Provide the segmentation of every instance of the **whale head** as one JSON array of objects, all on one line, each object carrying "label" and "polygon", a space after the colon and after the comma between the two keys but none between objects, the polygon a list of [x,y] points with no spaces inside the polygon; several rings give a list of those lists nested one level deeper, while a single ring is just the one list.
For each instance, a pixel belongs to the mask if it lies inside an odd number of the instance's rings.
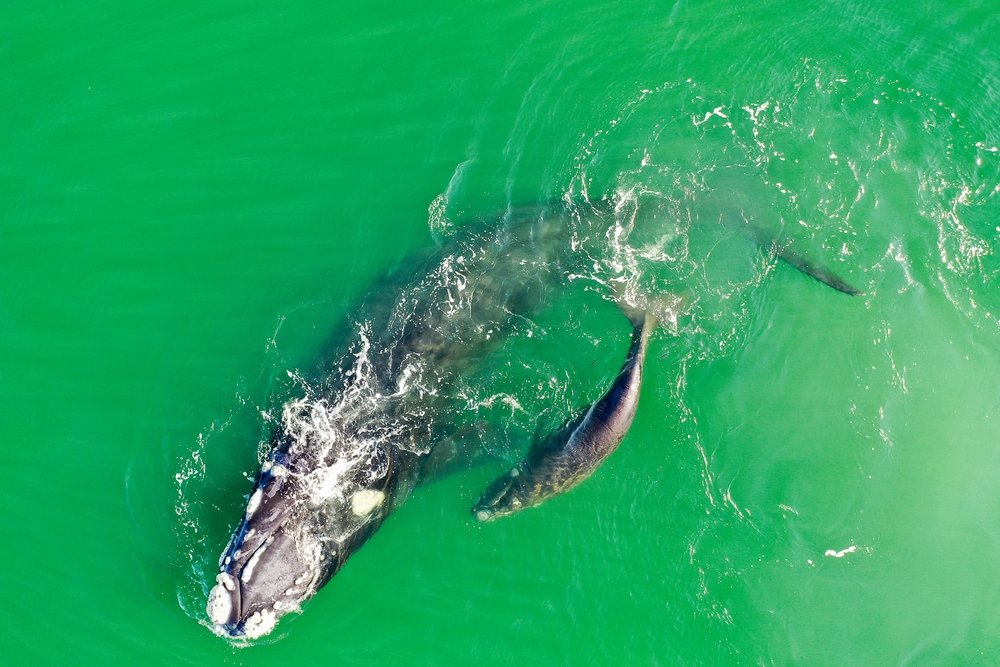
[{"label": "whale head", "polygon": [[298,609],[301,603],[313,594],[336,552],[313,548],[313,554],[307,550],[305,526],[297,516],[303,501],[300,486],[288,466],[285,457],[275,452],[263,465],[248,501],[244,514],[220,560],[220,570],[208,600],[207,611],[216,633],[233,637],[255,638],[269,633],[283,614]]},{"label": "whale head", "polygon": [[496,480],[489,486],[473,509],[473,515],[481,522],[491,521],[501,517],[509,515],[538,503],[533,502],[531,496],[533,488],[526,483],[527,478],[519,467],[514,467]]},{"label": "whale head", "polygon": [[283,615],[294,612],[334,575],[348,558],[377,528],[388,513],[394,477],[392,465],[373,484],[370,475],[359,474],[342,460],[320,463],[289,455],[287,449],[275,448],[261,467],[241,520],[220,559],[220,570],[208,597],[207,612],[215,633],[223,636],[250,640],[269,634]]}]

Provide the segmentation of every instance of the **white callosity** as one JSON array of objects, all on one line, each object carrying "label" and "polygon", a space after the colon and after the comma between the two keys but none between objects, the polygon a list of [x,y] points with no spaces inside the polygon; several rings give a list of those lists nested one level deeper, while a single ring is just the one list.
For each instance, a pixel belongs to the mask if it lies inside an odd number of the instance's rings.
[{"label": "white callosity", "polygon": [[263,493],[262,489],[258,488],[251,496],[248,502],[246,513],[247,519],[251,518],[259,507],[261,502]]},{"label": "white callosity", "polygon": [[351,504],[352,510],[355,516],[362,517],[366,516],[372,511],[381,505],[385,499],[385,495],[382,491],[371,489],[365,489],[355,493],[351,498]]},{"label": "white callosity", "polygon": [[244,625],[244,636],[248,639],[254,639],[265,635],[271,632],[274,628],[277,622],[277,616],[272,610],[264,609],[251,615],[246,621]]},{"label": "white callosity", "polygon": [[269,546],[273,543],[275,537],[271,536],[256,551],[244,567],[240,575],[240,579],[245,582],[249,581],[257,564],[267,548]]},{"label": "white callosity", "polygon": [[213,623],[222,624],[227,622],[232,612],[232,599],[229,593],[234,587],[234,583],[231,576],[225,573],[220,573],[217,579],[217,583],[210,593],[207,606],[209,616]]}]

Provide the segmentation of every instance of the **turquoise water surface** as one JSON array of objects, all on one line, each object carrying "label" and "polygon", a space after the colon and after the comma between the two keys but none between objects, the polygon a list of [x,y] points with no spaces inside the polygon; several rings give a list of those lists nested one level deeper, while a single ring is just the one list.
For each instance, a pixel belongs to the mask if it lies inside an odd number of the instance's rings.
[{"label": "turquoise water surface", "polygon": [[[992,665],[1000,656],[1000,12],[987,2],[760,2],[130,3],[9,4],[0,9],[0,351],[0,393],[7,473],[0,495],[5,510],[3,664],[490,665]],[[560,201],[614,211],[575,230],[584,265],[462,385],[473,416],[494,427],[493,461],[418,490],[315,599],[256,644],[232,643],[213,634],[204,609],[208,591],[283,403],[302,393],[302,378],[329,350],[353,341],[356,306],[374,282],[413,253],[490,224],[516,205]],[[621,364],[630,333],[606,286],[621,275],[645,293],[681,292],[689,307],[651,340],[639,416],[621,447],[584,485],[532,511],[480,525],[469,511],[487,484],[520,457],[536,427],[549,428],[602,393]],[[731,229],[745,221],[842,276],[865,293],[851,298],[809,279]]]}]

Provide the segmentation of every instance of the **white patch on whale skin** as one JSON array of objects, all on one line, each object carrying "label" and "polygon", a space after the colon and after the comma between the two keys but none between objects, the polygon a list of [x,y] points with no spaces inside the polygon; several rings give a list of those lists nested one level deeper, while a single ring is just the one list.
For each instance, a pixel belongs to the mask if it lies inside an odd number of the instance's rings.
[{"label": "white patch on whale skin", "polygon": [[360,517],[364,517],[384,502],[385,494],[381,491],[370,489],[364,489],[355,493],[351,498],[351,505],[354,515]]},{"label": "white patch on whale skin", "polygon": [[222,572],[217,575],[216,580],[217,584],[222,585],[227,591],[231,591],[235,590],[235,580],[230,574],[225,572]]},{"label": "white patch on whale skin", "polygon": [[262,555],[270,544],[274,542],[274,537],[271,536],[261,545],[248,561],[240,575],[240,579],[245,582],[249,582],[255,567]]},{"label": "white patch on whale skin", "polygon": [[211,621],[216,624],[221,625],[229,621],[229,618],[232,612],[232,600],[225,587],[222,583],[218,583],[211,591],[208,598],[206,610]]},{"label": "white patch on whale skin", "polygon": [[272,606],[274,610],[280,614],[291,612],[302,612],[298,601],[293,600],[289,601],[280,600],[276,600]]},{"label": "white patch on whale skin", "polygon": [[262,499],[262,489],[258,488],[251,496],[248,502],[246,513],[246,517],[247,519],[251,518],[259,507]]},{"label": "white patch on whale skin", "polygon": [[277,624],[277,615],[272,611],[268,609],[264,609],[251,615],[246,621],[243,628],[246,639],[254,639],[265,635],[271,632]]}]

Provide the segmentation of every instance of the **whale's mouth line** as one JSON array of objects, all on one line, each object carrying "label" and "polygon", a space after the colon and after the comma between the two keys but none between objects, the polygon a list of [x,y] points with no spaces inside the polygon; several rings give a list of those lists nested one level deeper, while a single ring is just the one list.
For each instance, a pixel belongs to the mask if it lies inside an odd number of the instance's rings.
[{"label": "whale's mouth line", "polygon": [[[246,629],[248,619],[244,618],[243,599],[243,586],[250,581],[254,569],[267,548],[271,544],[279,524],[254,550],[245,560],[240,556],[241,563],[235,568],[236,560],[232,561],[224,566],[217,578],[217,586],[222,586],[225,592],[220,591],[218,595],[228,595],[230,607],[225,619],[215,617],[215,629],[218,634],[237,639],[249,638]],[[235,553],[240,549],[235,544],[231,552]]]},{"label": "whale's mouth line", "polygon": [[[232,638],[249,638],[246,626],[248,619],[244,617],[244,586],[250,584],[255,569],[264,554],[286,522],[290,513],[287,509],[268,517],[266,528],[251,527],[251,520],[255,512],[251,496],[251,506],[242,519],[231,543],[221,559],[217,583],[210,594],[210,607],[214,599],[217,612],[212,617],[215,633]],[[243,552],[249,541],[256,544],[251,551]]]},{"label": "whale's mouth line", "polygon": [[224,625],[225,629],[230,636],[240,636],[244,634],[243,628],[244,622],[242,618],[242,582],[248,581],[254,568],[263,552],[268,545],[275,529],[253,552],[247,560],[240,566],[238,574],[229,573],[235,580],[235,589],[233,599],[233,610],[231,616],[232,620]]}]

